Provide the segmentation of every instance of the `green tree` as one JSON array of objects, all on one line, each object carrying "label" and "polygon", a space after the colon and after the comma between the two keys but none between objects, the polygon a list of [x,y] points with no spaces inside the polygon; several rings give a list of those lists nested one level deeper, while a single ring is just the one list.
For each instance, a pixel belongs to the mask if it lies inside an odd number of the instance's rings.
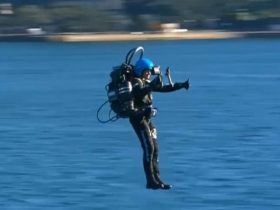
[{"label": "green tree", "polygon": [[113,21],[111,17],[104,12],[99,11],[93,8],[94,7],[89,7],[81,5],[64,5],[66,6],[54,7],[50,10],[50,12],[53,18],[53,24],[57,26],[58,30],[64,32],[78,32],[82,31],[86,32],[90,32],[107,31],[111,29]]},{"label": "green tree", "polygon": [[43,8],[36,5],[26,5],[15,9],[15,19],[17,20],[17,24],[20,25],[28,27],[41,26],[41,25],[50,24],[52,21],[52,19],[47,10]]}]

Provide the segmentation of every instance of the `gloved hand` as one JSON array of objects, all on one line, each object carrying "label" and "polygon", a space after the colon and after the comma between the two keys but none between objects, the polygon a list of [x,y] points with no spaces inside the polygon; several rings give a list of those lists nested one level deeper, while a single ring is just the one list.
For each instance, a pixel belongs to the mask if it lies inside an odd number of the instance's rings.
[{"label": "gloved hand", "polygon": [[157,109],[152,107],[147,107],[149,108],[146,108],[145,112],[145,116],[149,118],[154,117],[155,117],[157,113]]},{"label": "gloved hand", "polygon": [[178,83],[180,84],[181,88],[186,88],[184,89],[188,90],[190,86],[189,79],[188,80],[182,83]]}]

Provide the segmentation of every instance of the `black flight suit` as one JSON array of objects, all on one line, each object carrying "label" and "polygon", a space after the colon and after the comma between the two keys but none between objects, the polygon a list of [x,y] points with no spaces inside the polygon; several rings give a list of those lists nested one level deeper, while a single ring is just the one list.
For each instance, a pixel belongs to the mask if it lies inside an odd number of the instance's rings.
[{"label": "black flight suit", "polygon": [[134,103],[135,111],[129,119],[140,141],[143,152],[143,164],[146,177],[147,183],[146,187],[153,189],[169,189],[170,185],[165,184],[161,181],[159,169],[158,164],[158,148],[156,130],[154,126],[151,121],[152,113],[152,92],[170,92],[178,90],[182,88],[188,89],[188,82],[182,83],[176,83],[173,85],[159,85],[161,86],[154,85],[148,80],[143,79],[139,78],[135,78],[132,82],[134,99]]}]

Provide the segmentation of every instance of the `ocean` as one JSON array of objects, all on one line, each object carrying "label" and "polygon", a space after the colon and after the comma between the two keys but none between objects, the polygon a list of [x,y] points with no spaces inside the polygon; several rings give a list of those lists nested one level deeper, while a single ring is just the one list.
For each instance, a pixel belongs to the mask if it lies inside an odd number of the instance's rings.
[{"label": "ocean", "polygon": [[[280,78],[279,39],[234,39],[228,40],[112,42],[88,43],[54,43],[38,42],[0,43],[0,210],[36,210],[40,209],[69,210],[119,210],[142,209],[165,210],[196,210],[279,209],[280,205],[280,97],[279,90]],[[154,120],[158,133],[161,178],[174,186],[172,190],[147,190],[142,163],[142,151],[138,140],[127,119],[123,119],[105,124],[98,123],[96,113],[101,104],[107,100],[105,88],[112,68],[124,62],[126,54],[130,49],[142,45],[145,49],[144,55],[160,65],[163,73],[168,66],[171,70],[171,75],[174,82],[182,82],[189,79],[192,87],[187,91],[183,89],[172,93],[154,93],[154,105],[159,110]],[[108,119],[109,107],[105,105],[99,114],[102,119]]]}]

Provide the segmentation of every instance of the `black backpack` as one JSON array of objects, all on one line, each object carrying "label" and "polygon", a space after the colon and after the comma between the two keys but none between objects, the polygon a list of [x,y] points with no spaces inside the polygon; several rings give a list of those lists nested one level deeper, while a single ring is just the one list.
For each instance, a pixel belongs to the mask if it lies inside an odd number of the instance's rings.
[{"label": "black backpack", "polygon": [[117,118],[128,118],[132,110],[133,111],[134,107],[132,91],[132,86],[131,81],[133,74],[133,67],[124,63],[122,65],[114,67],[112,72],[110,73],[111,81],[106,87],[108,99],[109,103],[110,103],[111,109],[116,115]]},{"label": "black backpack", "polygon": [[[118,66],[114,67],[110,74],[110,82],[106,86],[107,95],[108,99],[103,105],[101,105],[97,112],[97,118],[100,122],[104,123],[116,120],[120,118],[126,118],[130,116],[134,109],[134,106],[132,90],[132,86],[131,82],[133,78],[133,70],[134,66],[131,63],[133,57],[136,53],[140,52],[140,59],[143,57],[144,49],[143,47],[139,47],[131,49],[127,54],[125,62]],[[111,110],[109,114],[109,120],[104,121],[100,120],[99,116],[99,112],[102,108],[107,102],[109,102]],[[115,116],[110,115],[112,110],[115,114]]]}]

